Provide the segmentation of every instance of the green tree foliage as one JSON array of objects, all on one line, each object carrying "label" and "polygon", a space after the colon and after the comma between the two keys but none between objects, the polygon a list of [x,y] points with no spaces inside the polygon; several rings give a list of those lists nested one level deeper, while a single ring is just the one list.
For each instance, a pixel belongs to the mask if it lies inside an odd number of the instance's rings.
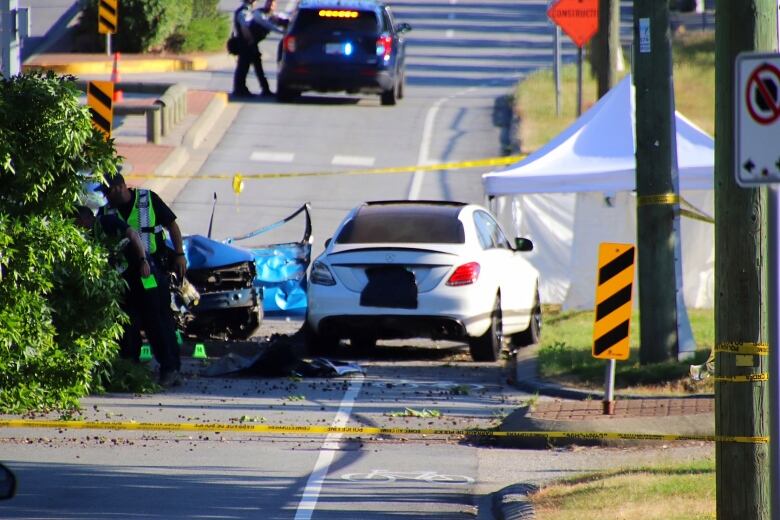
[{"label": "green tree foliage", "polygon": [[[223,48],[229,31],[229,16],[218,12],[218,0],[121,0],[119,10],[117,33],[112,36],[112,44],[115,50],[133,53],[166,50],[178,52],[211,51]],[[80,20],[76,51],[99,51],[105,48],[105,36],[97,32],[98,0],[86,0]]]},{"label": "green tree foliage", "polygon": [[107,265],[107,252],[76,228],[70,216],[76,202],[83,193],[84,181],[115,171],[117,159],[112,145],[92,128],[88,109],[80,105],[73,78],[37,73],[0,79],[0,203],[0,396],[0,411],[11,412],[39,409],[78,407],[78,399],[94,387],[97,373],[104,370],[116,354],[116,341],[126,320],[117,303],[124,281]]}]

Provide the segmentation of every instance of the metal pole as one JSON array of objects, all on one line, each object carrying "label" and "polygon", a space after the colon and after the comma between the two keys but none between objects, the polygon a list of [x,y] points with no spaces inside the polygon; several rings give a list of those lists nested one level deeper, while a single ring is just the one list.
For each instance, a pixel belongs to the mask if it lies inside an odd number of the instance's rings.
[{"label": "metal pole", "polygon": [[560,118],[561,112],[561,35],[561,31],[559,26],[555,23],[554,36],[554,54],[553,71],[555,87],[556,112],[556,116]]},{"label": "metal pole", "polygon": [[19,33],[17,26],[18,0],[0,0],[0,61],[2,61],[2,73],[5,78],[9,78],[20,73],[21,69],[20,44]]},{"label": "metal pole", "polygon": [[577,76],[577,114],[578,118],[582,113],[583,97],[583,55],[583,51],[582,47],[578,47],[578,53]]},{"label": "metal pole", "polygon": [[615,405],[614,396],[615,369],[616,365],[615,359],[609,359],[605,371],[605,389],[603,405],[603,415],[614,415],[614,409]]},{"label": "metal pole", "polygon": [[780,520],[780,461],[780,351],[780,327],[778,323],[778,314],[780,310],[780,276],[778,276],[778,267],[780,263],[780,239],[778,235],[780,219],[780,189],[775,185],[769,184],[768,189],[768,225],[769,270],[768,274],[769,294],[769,317],[768,321],[769,335],[769,364],[768,368],[769,384],[770,451],[770,487],[775,491],[771,493],[770,513],[773,520]]},{"label": "metal pole", "polygon": [[106,37],[106,52],[108,56],[111,56],[112,51],[111,46],[111,34],[107,32]]}]

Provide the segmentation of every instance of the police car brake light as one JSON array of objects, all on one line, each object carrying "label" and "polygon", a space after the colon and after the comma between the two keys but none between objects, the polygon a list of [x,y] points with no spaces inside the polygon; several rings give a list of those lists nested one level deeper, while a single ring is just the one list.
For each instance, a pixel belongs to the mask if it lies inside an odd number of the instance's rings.
[{"label": "police car brake light", "polygon": [[376,46],[376,52],[377,56],[381,56],[385,60],[389,60],[392,50],[392,38],[387,35],[382,35],[377,39]]}]

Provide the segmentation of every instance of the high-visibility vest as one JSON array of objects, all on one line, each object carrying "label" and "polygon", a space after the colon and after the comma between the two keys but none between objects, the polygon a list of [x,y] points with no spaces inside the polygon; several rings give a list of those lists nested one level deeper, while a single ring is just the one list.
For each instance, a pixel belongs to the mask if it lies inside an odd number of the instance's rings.
[{"label": "high-visibility vest", "polygon": [[[151,198],[150,190],[145,189],[135,189],[135,198],[129,218],[126,220],[127,224],[139,233],[141,240],[149,254],[154,254],[158,249],[163,247],[165,238],[163,232],[164,228],[160,225],[156,223],[156,218]],[[115,214],[124,220],[123,216],[118,212],[116,208],[111,208],[106,211],[106,214]]]}]

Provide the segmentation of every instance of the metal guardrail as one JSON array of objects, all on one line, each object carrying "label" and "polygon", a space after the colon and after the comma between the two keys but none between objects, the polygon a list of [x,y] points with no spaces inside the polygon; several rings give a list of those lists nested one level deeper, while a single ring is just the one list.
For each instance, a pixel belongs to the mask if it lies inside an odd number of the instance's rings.
[{"label": "metal guardrail", "polygon": [[[116,84],[115,88],[126,92],[159,94],[159,98],[150,105],[115,104],[113,110],[115,115],[144,115],[146,119],[146,137],[148,142],[159,144],[162,137],[170,133],[176,124],[180,123],[187,114],[187,88],[179,84],[149,83],[121,83]],[[86,93],[87,81],[77,81],[77,86]]]}]

